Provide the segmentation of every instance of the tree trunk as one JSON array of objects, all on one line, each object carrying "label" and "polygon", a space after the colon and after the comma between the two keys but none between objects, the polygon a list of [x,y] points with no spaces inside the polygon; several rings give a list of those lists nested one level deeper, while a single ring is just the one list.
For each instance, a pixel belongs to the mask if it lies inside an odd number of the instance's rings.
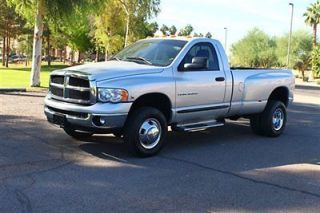
[{"label": "tree trunk", "polygon": [[82,52],[78,51],[78,58],[77,63],[79,64],[81,61],[81,53]]},{"label": "tree trunk", "polygon": [[66,47],[64,47],[63,54],[63,62],[65,65],[66,61]]},{"label": "tree trunk", "polygon": [[314,24],[313,27],[313,48],[315,48],[317,44],[317,24]]},{"label": "tree trunk", "polygon": [[3,40],[2,55],[2,66],[5,66],[5,62],[6,48],[6,38],[7,37],[3,36]]},{"label": "tree trunk", "polygon": [[99,62],[99,48],[97,48],[96,53],[96,55],[95,62]]},{"label": "tree trunk", "polygon": [[50,48],[51,50],[50,45],[50,34],[48,31],[47,40],[47,51],[48,65],[50,68],[51,64],[51,59]]},{"label": "tree trunk", "polygon": [[62,53],[63,55],[63,50],[61,48],[60,50],[60,62],[64,61],[63,60]]},{"label": "tree trunk", "polygon": [[69,65],[73,65],[74,61],[74,50],[71,50],[70,59],[69,63],[71,64]]},{"label": "tree trunk", "polygon": [[125,40],[125,48],[128,44],[128,42],[129,30],[130,18],[130,14],[127,13],[126,27]]},{"label": "tree trunk", "polygon": [[106,50],[105,53],[105,61],[108,61],[108,54]]},{"label": "tree trunk", "polygon": [[33,48],[32,61],[32,65],[30,82],[30,86],[35,87],[41,86],[40,85],[40,78],[41,60],[42,53],[41,55],[42,47],[42,43],[43,25],[44,5],[44,0],[38,0],[37,8],[37,12],[35,21],[34,34]]},{"label": "tree trunk", "polygon": [[8,69],[9,58],[10,50],[10,39],[7,35],[6,49],[6,60],[5,65]]},{"label": "tree trunk", "polygon": [[105,61],[108,61],[108,55],[109,43],[105,48]]}]

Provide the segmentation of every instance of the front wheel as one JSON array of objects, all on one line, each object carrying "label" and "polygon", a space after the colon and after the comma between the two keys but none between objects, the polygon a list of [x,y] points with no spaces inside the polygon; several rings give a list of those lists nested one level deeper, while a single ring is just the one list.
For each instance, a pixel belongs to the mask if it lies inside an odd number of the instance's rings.
[{"label": "front wheel", "polygon": [[124,140],[130,150],[139,155],[145,157],[152,156],[156,154],[160,151],[164,144],[167,133],[167,122],[165,117],[162,112],[154,108],[148,107],[143,107],[131,113],[131,114],[125,128],[124,135]]},{"label": "front wheel", "polygon": [[280,136],[283,132],[285,128],[287,119],[287,113],[285,105],[281,102],[280,101],[276,101],[270,100],[272,101],[269,101],[265,109],[261,114],[252,116],[251,120],[250,118],[252,130],[257,134],[264,135],[270,137],[275,137]]}]

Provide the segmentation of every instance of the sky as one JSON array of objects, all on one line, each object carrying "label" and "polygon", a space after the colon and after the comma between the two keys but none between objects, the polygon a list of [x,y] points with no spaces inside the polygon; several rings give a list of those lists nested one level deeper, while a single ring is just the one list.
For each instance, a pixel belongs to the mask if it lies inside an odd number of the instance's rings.
[{"label": "sky", "polygon": [[258,27],[270,35],[282,35],[289,32],[290,27],[291,11],[290,2],[294,3],[294,9],[293,30],[307,29],[311,34],[311,27],[306,26],[304,22],[303,14],[308,6],[317,0],[230,0],[161,0],[161,11],[155,19],[161,28],[163,23],[169,26],[174,25],[179,29],[188,24],[192,25],[197,33],[201,33],[205,34],[210,31],[213,35],[213,38],[217,39],[224,43],[225,33],[224,27],[228,27],[228,37],[227,41],[229,50],[231,44],[241,39],[251,28]]}]

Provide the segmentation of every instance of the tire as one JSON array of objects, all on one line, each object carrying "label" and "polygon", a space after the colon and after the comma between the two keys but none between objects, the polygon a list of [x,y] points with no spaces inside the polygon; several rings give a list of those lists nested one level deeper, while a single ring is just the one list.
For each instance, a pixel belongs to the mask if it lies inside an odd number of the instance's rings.
[{"label": "tire", "polygon": [[285,128],[287,120],[287,116],[286,107],[282,102],[278,101],[270,100],[267,105],[265,109],[261,114],[252,116],[250,120],[251,126],[254,133],[270,137],[276,137],[280,136],[283,132]]},{"label": "tire", "polygon": [[149,157],[155,155],[160,151],[163,146],[165,142],[166,137],[168,128],[166,119],[162,112],[154,108],[148,107],[144,107],[132,112],[129,116],[128,120],[125,127],[124,136],[124,140],[130,151],[137,155],[141,157]]},{"label": "tire", "polygon": [[91,137],[94,134],[90,132],[83,132],[75,130],[69,127],[65,127],[64,129],[65,133],[72,137],[76,139],[83,139]]}]

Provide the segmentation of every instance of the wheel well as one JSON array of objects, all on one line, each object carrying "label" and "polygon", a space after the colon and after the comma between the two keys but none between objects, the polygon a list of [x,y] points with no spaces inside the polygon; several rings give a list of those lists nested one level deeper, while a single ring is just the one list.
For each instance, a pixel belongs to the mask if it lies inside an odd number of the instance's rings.
[{"label": "wheel well", "polygon": [[150,93],[141,96],[136,100],[134,102],[130,109],[129,114],[133,111],[139,108],[148,106],[149,107],[153,107],[157,109],[163,113],[169,123],[171,121],[172,113],[171,108],[172,110],[172,105],[170,99],[165,95],[161,93]]},{"label": "wheel well", "polygon": [[288,105],[289,97],[289,92],[288,88],[284,87],[279,87],[274,90],[273,91],[269,97],[268,101],[269,100],[274,100],[283,102],[285,105],[286,106]]}]

